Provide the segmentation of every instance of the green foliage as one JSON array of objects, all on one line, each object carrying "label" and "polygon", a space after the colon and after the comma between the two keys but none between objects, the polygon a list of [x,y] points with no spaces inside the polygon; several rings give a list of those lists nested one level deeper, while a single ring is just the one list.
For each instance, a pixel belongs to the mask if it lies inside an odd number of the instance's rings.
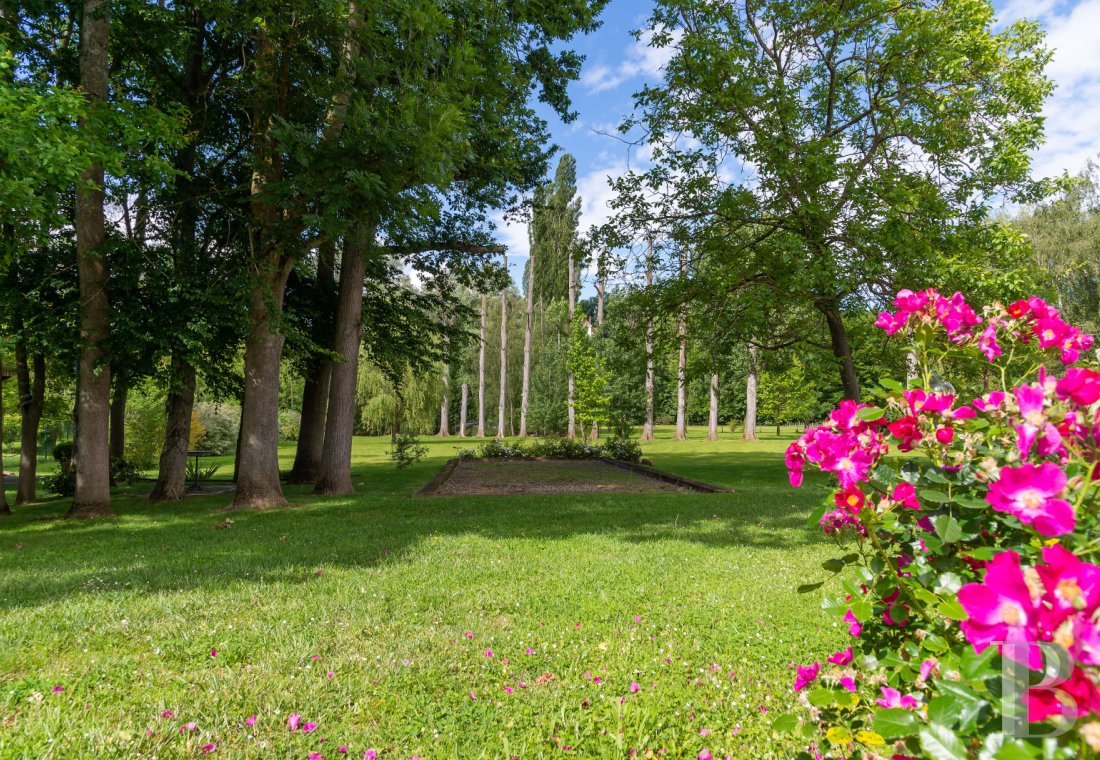
[{"label": "green foliage", "polygon": [[64,497],[71,497],[75,492],[76,473],[73,468],[64,467],[54,474],[43,477],[41,482],[44,490],[49,493]]},{"label": "green foliage", "polygon": [[198,464],[195,458],[188,458],[185,470],[185,482],[190,483],[199,482],[212,480],[216,474],[220,471],[221,465],[217,462],[204,464],[199,459]]},{"label": "green foliage", "polygon": [[130,391],[126,411],[126,423],[125,458],[141,468],[148,468],[156,466],[164,443],[165,425],[165,398],[155,387],[149,385]]},{"label": "green foliage", "polygon": [[590,325],[582,315],[578,314],[572,323],[566,367],[574,377],[574,396],[573,401],[575,420],[582,437],[586,441],[592,426],[608,419],[611,400],[608,387],[608,374],[597,349],[597,340],[589,334]]},{"label": "green foliage", "polygon": [[[536,434],[545,435],[564,434],[567,428],[567,408],[564,402],[567,396],[567,380],[566,359],[568,352],[568,333],[567,302],[558,299],[545,308],[536,309],[533,327],[531,385],[528,419],[529,429]],[[522,342],[515,354],[522,354]]]},{"label": "green foliage", "polygon": [[428,453],[428,448],[422,444],[418,436],[410,433],[401,433],[397,437],[390,449],[389,455],[399,470],[407,467],[420,461]]},{"label": "green foliage", "polygon": [[582,459],[608,457],[622,461],[637,462],[641,460],[642,452],[637,442],[615,438],[602,445],[566,438],[549,438],[541,440],[512,442],[499,439],[494,439],[481,444],[477,450],[463,449],[457,453],[461,457],[504,458],[545,458]]},{"label": "green foliage", "polygon": [[771,420],[773,424],[778,425],[789,422],[805,423],[811,421],[818,405],[816,389],[808,382],[805,368],[798,356],[792,356],[788,367],[782,371],[760,371],[758,379],[758,413],[762,418]]},{"label": "green foliage", "polygon": [[1091,159],[1065,191],[1051,200],[1024,210],[1011,224],[1026,236],[1034,262],[1055,296],[1052,300],[1069,320],[1091,332],[1100,331],[1100,221],[1100,164]]},{"label": "green foliage", "polygon": [[300,412],[292,410],[280,410],[279,415],[279,442],[296,441],[298,438],[300,428],[301,416]]},{"label": "green foliage", "polygon": [[[553,180],[538,186],[535,190],[532,205],[532,220],[529,230],[531,257],[528,266],[534,261],[534,298],[536,303],[545,306],[555,301],[565,301],[568,297],[568,263],[570,255],[577,261],[577,234],[580,216],[581,199],[576,195],[576,159],[567,153],[561,157]],[[525,289],[528,280],[526,271],[523,282]]]},{"label": "green foliage", "polygon": [[240,417],[239,407],[222,403],[206,402],[196,402],[194,412],[202,428],[202,432],[192,444],[198,449],[214,451],[223,455],[235,453]]},{"label": "green foliage", "polygon": [[51,454],[54,460],[60,464],[63,469],[67,469],[73,455],[75,446],[74,441],[59,441],[55,446]]},{"label": "green foliage", "polygon": [[610,458],[622,461],[638,463],[642,458],[642,450],[639,444],[632,439],[616,437],[612,439],[603,445],[604,455]]},{"label": "green foliage", "polygon": [[111,463],[111,476],[113,481],[117,483],[125,483],[129,484],[143,478],[144,474],[136,464],[124,458],[115,458]]},{"label": "green foliage", "polygon": [[[1038,25],[1024,21],[998,28],[990,2],[861,4],[857,13],[830,3],[795,4],[774,0],[749,5],[702,3],[684,15],[682,2],[661,0],[643,31],[672,55],[662,80],[636,94],[638,116],[623,123],[624,130],[643,133],[653,149],[653,169],[618,179],[613,239],[635,240],[641,230],[668,240],[656,249],[667,271],[686,246],[692,257],[692,275],[674,294],[677,303],[712,303],[720,313],[737,312],[731,329],[759,341],[766,335],[781,341],[829,343],[846,360],[843,315],[873,299],[889,297],[899,282],[911,287],[943,286],[977,270],[1020,287],[1031,274],[1019,260],[1019,245],[988,225],[991,205],[1003,198],[1032,203],[1051,191],[1051,184],[1031,179],[1031,155],[1043,139],[1042,107],[1053,86],[1043,71],[1051,56]],[[785,329],[780,333],[761,317],[778,314]],[[846,372],[846,393],[859,391]]]}]

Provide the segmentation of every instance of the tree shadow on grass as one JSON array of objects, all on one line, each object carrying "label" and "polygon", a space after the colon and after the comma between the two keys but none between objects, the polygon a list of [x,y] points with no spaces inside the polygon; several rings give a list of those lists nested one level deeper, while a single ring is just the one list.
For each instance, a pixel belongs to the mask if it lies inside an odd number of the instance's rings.
[{"label": "tree shadow on grass", "polygon": [[[564,494],[547,495],[409,498],[436,470],[442,461],[424,462],[395,478],[391,464],[365,464],[354,469],[359,495],[306,500],[309,488],[287,488],[288,498],[303,505],[286,509],[224,513],[225,496],[196,497],[177,504],[152,505],[133,495],[115,499],[119,519],[98,521],[44,520],[65,510],[64,501],[25,509],[0,523],[0,610],[32,607],[89,591],[119,590],[150,594],[191,590],[224,589],[240,581],[303,584],[315,580],[318,568],[372,568],[381,563],[404,562],[431,536],[473,536],[493,541],[556,541],[589,535],[633,545],[652,542],[686,542],[712,548],[747,547],[782,549],[823,543],[820,532],[805,525],[815,494],[806,488],[796,492],[787,485],[781,457],[764,453],[742,453],[720,481],[736,493]],[[687,453],[655,457],[654,465],[678,474],[707,481],[727,454]]]}]

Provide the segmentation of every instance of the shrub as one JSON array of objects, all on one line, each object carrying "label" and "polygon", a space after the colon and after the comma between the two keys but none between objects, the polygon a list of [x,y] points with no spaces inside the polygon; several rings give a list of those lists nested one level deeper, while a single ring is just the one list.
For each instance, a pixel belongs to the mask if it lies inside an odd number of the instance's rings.
[{"label": "shrub", "polygon": [[509,444],[500,439],[494,439],[480,445],[478,451],[478,456],[485,458],[526,458],[531,456],[528,450],[523,443]]},{"label": "shrub", "polygon": [[42,484],[46,492],[65,497],[72,497],[75,493],[75,484],[76,474],[74,470],[64,465],[62,470],[55,474],[43,477]]},{"label": "shrub", "polygon": [[111,461],[111,476],[116,483],[132,483],[142,478],[143,474],[139,469],[136,464],[124,458],[117,458]]},{"label": "shrub", "polygon": [[126,412],[126,434],[124,454],[125,458],[141,467],[154,467],[158,461],[164,444],[165,426],[165,400],[162,393],[154,389],[132,390],[127,403]]},{"label": "shrub", "polygon": [[619,439],[612,439],[604,446],[583,443],[577,439],[553,438],[525,444],[521,442],[512,444],[496,439],[482,444],[476,452],[467,448],[458,452],[458,457],[509,458],[531,458],[538,457],[572,459],[598,458],[605,456],[623,461],[638,462],[642,455],[641,448],[636,442]]},{"label": "shrub", "polygon": [[623,438],[613,438],[604,445],[604,455],[610,458],[622,461],[633,462],[639,462],[642,457],[642,450],[639,444],[635,441]]},{"label": "shrub", "polygon": [[301,416],[300,412],[289,410],[280,410],[279,415],[279,434],[280,442],[290,442],[297,441],[299,435]]},{"label": "shrub", "polygon": [[422,445],[418,436],[408,433],[401,433],[397,437],[390,450],[390,457],[396,464],[397,469],[402,469],[421,460],[428,450],[427,446]]},{"label": "shrub", "polygon": [[69,471],[75,446],[74,441],[60,441],[55,446],[52,453],[52,457],[59,463],[62,471]]},{"label": "shrub", "polygon": [[[190,442],[195,449],[211,450],[223,455],[235,452],[240,416],[240,407],[207,402],[200,402],[195,404],[194,416],[197,417],[198,427],[202,432]],[[196,425],[192,423],[192,430],[196,430]]]},{"label": "shrub", "polygon": [[[781,715],[774,726],[824,735],[809,750],[830,757],[925,756],[943,758],[1072,758],[1100,750],[1100,629],[1096,627],[1100,597],[1100,371],[1073,366],[1056,375],[1046,364],[1072,365],[1092,346],[1092,338],[1060,320],[1057,310],[1037,298],[988,306],[981,318],[958,293],[949,298],[930,291],[898,293],[895,312],[881,315],[877,324],[889,333],[908,337],[919,366],[919,378],[908,387],[885,379],[885,408],[845,401],[826,424],[810,429],[786,451],[792,485],[799,486],[807,463],[835,477],[836,487],[813,521],[850,552],[823,565],[841,581],[844,595],[824,603],[851,634],[852,645],[826,659],[798,668],[794,688],[809,713],[801,718]],[[943,378],[976,361],[985,361],[992,387],[967,404]],[[1017,673],[1043,669],[1043,655],[1059,652],[1068,677],[1049,688],[1031,688]],[[1032,726],[1033,739],[1011,730],[1013,715],[1034,723],[1076,717],[1077,725],[1059,737],[1049,726]]]}]

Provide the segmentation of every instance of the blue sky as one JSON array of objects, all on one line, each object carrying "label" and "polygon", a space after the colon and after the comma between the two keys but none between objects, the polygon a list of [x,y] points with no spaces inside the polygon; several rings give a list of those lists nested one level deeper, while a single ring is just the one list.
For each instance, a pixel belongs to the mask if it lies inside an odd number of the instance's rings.
[{"label": "blue sky", "polygon": [[[602,17],[603,25],[593,34],[575,39],[570,46],[587,56],[580,80],[571,85],[570,94],[579,117],[569,125],[552,115],[550,122],[555,142],[577,158],[578,190],[582,200],[582,230],[607,219],[610,194],[606,180],[641,165],[638,152],[612,136],[616,125],[632,111],[632,95],[647,81],[658,81],[669,52],[654,49],[633,38],[631,31],[643,25],[651,6],[648,0],[611,0]],[[1047,72],[1059,86],[1045,108],[1047,143],[1035,156],[1035,173],[1045,176],[1078,172],[1090,157],[1096,158],[1100,148],[1100,0],[1061,2],[1050,0],[995,0],[1000,22],[1007,23],[1022,17],[1040,20],[1048,32],[1047,45],[1056,51]],[[502,225],[499,234],[509,251],[509,269],[515,281],[520,279],[529,249],[525,224]],[[593,293],[589,274],[584,295]]]}]

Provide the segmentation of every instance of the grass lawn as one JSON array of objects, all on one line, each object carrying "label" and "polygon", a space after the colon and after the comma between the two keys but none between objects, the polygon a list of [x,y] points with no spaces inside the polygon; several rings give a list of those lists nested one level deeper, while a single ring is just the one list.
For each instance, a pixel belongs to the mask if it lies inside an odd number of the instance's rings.
[{"label": "grass lawn", "polygon": [[[45,502],[0,521],[0,758],[189,757],[216,743],[215,756],[304,758],[317,751],[327,760],[377,751],[382,758],[624,757],[630,749],[693,759],[705,747],[717,758],[787,757],[795,747],[768,724],[793,704],[791,663],[825,659],[846,637],[819,609],[820,592],[799,597],[795,586],[824,576],[819,564],[837,552],[805,521],[822,485],[789,489],[781,455],[789,435],[748,445],[732,436],[713,444],[697,429],[689,442],[674,442],[667,428],[643,449],[656,468],[736,490],[732,493],[571,494],[410,498],[466,440],[425,438],[431,453],[419,464],[397,472],[387,457],[388,440],[357,438],[354,453],[355,497],[322,499],[290,487],[293,509],[218,513],[230,500],[225,494],[152,507],[134,493],[118,493],[115,521],[74,522],[46,519],[64,512],[64,501]],[[311,733],[287,730],[288,714],[318,725]],[[288,469],[294,450],[285,448],[282,463]]]}]

